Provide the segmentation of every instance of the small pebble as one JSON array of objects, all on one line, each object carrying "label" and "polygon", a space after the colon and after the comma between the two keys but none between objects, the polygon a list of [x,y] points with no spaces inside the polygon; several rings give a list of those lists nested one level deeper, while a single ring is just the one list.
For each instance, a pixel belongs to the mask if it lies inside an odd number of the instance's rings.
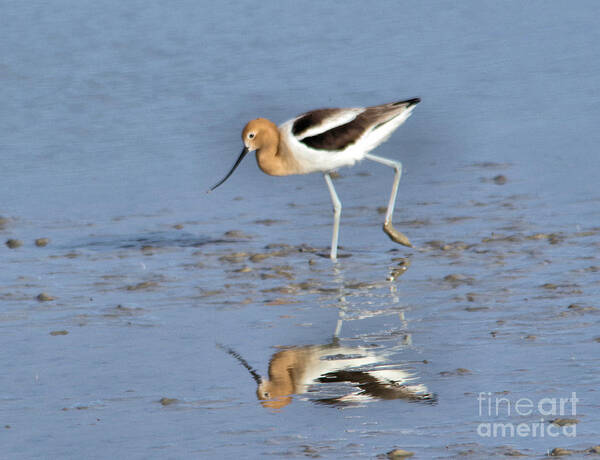
[{"label": "small pebble", "polygon": [[38,247],[43,247],[47,246],[50,240],[47,238],[39,238],[35,240],[35,245]]},{"label": "small pebble", "polygon": [[158,284],[155,282],[147,281],[145,282],[141,282],[135,285],[130,285],[125,288],[129,291],[130,291],[146,289],[156,287]]},{"label": "small pebble", "polygon": [[164,397],[159,400],[159,401],[163,406],[167,406],[176,403],[178,400],[175,398],[170,398]]},{"label": "small pebble", "polygon": [[234,238],[247,239],[251,238],[251,237],[238,230],[231,230],[224,233],[224,236],[228,238]]},{"label": "small pebble", "polygon": [[5,243],[8,248],[13,249],[20,247],[24,243],[20,240],[16,239],[8,239]]},{"label": "small pebble", "polygon": [[50,335],[54,336],[65,335],[69,334],[68,333],[68,331],[64,330],[58,330],[56,331],[52,331],[51,330]]},{"label": "small pebble", "polygon": [[36,297],[36,299],[41,302],[50,301],[56,300],[54,299],[56,298],[46,293],[43,293],[43,292],[39,294]]},{"label": "small pebble", "polygon": [[415,454],[413,452],[407,451],[403,449],[395,449],[387,453],[387,457],[392,460],[406,458],[411,457]]},{"label": "small pebble", "polygon": [[577,424],[579,421],[576,419],[560,418],[556,418],[558,419],[551,420],[550,423],[559,426],[564,426]]},{"label": "small pebble", "polygon": [[561,448],[554,448],[550,453],[549,455],[552,456],[572,455],[573,451]]},{"label": "small pebble", "polygon": [[493,178],[494,183],[498,185],[504,185],[507,181],[507,180],[506,176],[502,175],[498,175]]}]

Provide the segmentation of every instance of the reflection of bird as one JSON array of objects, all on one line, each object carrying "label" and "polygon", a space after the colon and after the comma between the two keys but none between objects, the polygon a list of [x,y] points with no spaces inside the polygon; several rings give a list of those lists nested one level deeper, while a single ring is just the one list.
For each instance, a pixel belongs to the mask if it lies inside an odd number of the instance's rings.
[{"label": "reflection of bird", "polygon": [[261,170],[270,175],[279,176],[317,172],[323,172],[334,206],[334,220],[330,259],[337,259],[337,249],[341,203],[337,195],[330,175],[331,171],[344,166],[350,166],[365,158],[395,168],[395,176],[383,228],[393,241],[411,247],[408,238],[392,227],[392,217],[402,166],[400,162],[373,155],[368,153],[386,140],[410,115],[416,104],[420,102],[419,97],[408,100],[364,108],[320,109],[308,112],[284,123],[278,127],[268,119],[260,118],[250,121],[245,127],[242,133],[244,147],[239,157],[227,175],[208,191],[212,191],[228,179],[248,152],[255,151],[258,164]]},{"label": "reflection of bird", "polygon": [[[316,399],[317,403],[333,405],[345,405],[377,399],[404,399],[412,401],[421,401],[436,402],[435,395],[430,394],[424,385],[410,383],[415,379],[411,373],[401,369],[383,365],[385,358],[371,349],[343,347],[333,344],[331,345],[294,347],[277,352],[272,357],[269,364],[268,379],[261,378],[251,366],[236,352],[229,348],[221,347],[241,362],[250,372],[258,385],[257,396],[264,406],[273,409],[281,408],[291,403],[294,394],[303,394],[308,392],[311,385],[338,383],[332,390],[345,392],[342,396],[328,397]],[[344,388],[339,384],[348,384]]]}]

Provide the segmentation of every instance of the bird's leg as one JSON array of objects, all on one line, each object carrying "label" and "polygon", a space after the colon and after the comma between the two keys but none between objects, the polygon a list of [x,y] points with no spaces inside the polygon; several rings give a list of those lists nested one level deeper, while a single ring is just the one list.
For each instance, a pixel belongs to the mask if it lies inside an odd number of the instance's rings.
[{"label": "bird's leg", "polygon": [[329,173],[325,173],[324,176],[326,182],[330,193],[334,209],[334,218],[332,239],[330,256],[332,260],[336,260],[337,258],[338,237],[339,231],[339,225],[341,213],[342,206],[340,201],[335,190],[332,180]]},{"label": "bird's leg", "polygon": [[392,190],[387,210],[383,227],[384,232],[395,242],[412,248],[412,245],[409,240],[405,235],[394,228],[392,224],[392,218],[394,210],[398,187],[402,172],[402,166],[401,162],[388,159],[370,154],[366,154],[365,158],[385,165],[394,168],[395,174]]}]

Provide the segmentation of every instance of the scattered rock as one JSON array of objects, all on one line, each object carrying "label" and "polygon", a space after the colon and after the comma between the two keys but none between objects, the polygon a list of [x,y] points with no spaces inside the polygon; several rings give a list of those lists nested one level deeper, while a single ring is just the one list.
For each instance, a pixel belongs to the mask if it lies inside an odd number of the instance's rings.
[{"label": "scattered rock", "polygon": [[548,454],[551,456],[557,456],[570,455],[574,452],[573,451],[561,448],[555,448]]},{"label": "scattered rock", "polygon": [[432,240],[425,243],[425,244],[433,249],[436,249],[444,251],[461,251],[473,247],[462,241],[457,241],[449,243],[439,240]]},{"label": "scattered rock", "polygon": [[579,421],[576,419],[561,418],[557,418],[557,419],[550,420],[549,423],[559,426],[564,426],[577,424]]},{"label": "scattered rock", "polygon": [[538,337],[535,335],[530,335],[532,334],[525,336],[524,339],[529,340],[534,340]]},{"label": "scattered rock", "polygon": [[564,236],[556,234],[551,234],[548,239],[549,243],[555,245],[553,244],[558,244],[562,242],[564,240]]},{"label": "scattered rock", "polygon": [[467,307],[466,306],[465,311],[472,312],[482,311],[485,310],[489,310],[489,307],[485,306],[479,306],[475,307]]},{"label": "scattered rock", "polygon": [[403,221],[399,223],[399,225],[404,226],[419,227],[431,225],[431,222],[427,219],[412,219],[414,220]]},{"label": "scattered rock", "polygon": [[517,450],[510,448],[503,454],[506,456],[524,456],[526,455]]},{"label": "scattered rock", "polygon": [[567,312],[563,312],[562,311],[561,316],[565,316],[565,314],[573,313],[577,314],[578,313],[583,313],[597,311],[597,308],[592,306],[584,306],[577,304],[569,304]]},{"label": "scattered rock", "polygon": [[536,233],[538,234],[531,235],[526,237],[527,239],[534,240],[548,239],[549,237],[549,235],[544,233]]},{"label": "scattered rock", "polygon": [[458,368],[454,370],[456,371],[443,371],[439,373],[439,375],[445,377],[457,375],[470,375],[471,373],[472,372],[468,369],[464,368]]},{"label": "scattered rock", "polygon": [[381,206],[376,208],[378,214],[386,214],[387,210],[387,207],[383,206]]},{"label": "scattered rock", "polygon": [[272,254],[270,253],[258,253],[250,256],[249,259],[251,262],[256,263],[260,262],[268,258],[272,257]]},{"label": "scattered rock", "polygon": [[253,221],[255,224],[259,224],[267,226],[271,226],[282,222],[281,220],[269,219],[261,219]]},{"label": "scattered rock", "polygon": [[498,185],[504,185],[507,181],[507,180],[506,176],[502,175],[498,175],[493,178],[494,183]]},{"label": "scattered rock", "polygon": [[36,299],[41,302],[50,301],[56,300],[54,299],[56,298],[46,293],[44,293],[42,292],[36,296]]},{"label": "scattered rock", "polygon": [[589,453],[600,454],[600,445],[599,445],[591,447],[588,451]]},{"label": "scattered rock", "polygon": [[145,289],[152,288],[157,286],[159,285],[155,282],[149,281],[144,281],[146,282],[141,282],[134,285],[128,285],[125,290],[132,291]]},{"label": "scattered rock", "polygon": [[517,242],[521,241],[521,236],[516,234],[512,235],[505,235],[492,233],[491,237],[486,237],[481,240],[484,243],[507,242]]},{"label": "scattered rock", "polygon": [[174,227],[172,228],[179,230],[184,228],[184,225],[182,224],[176,224],[172,226]]},{"label": "scattered rock", "polygon": [[276,306],[292,304],[298,303],[298,301],[291,299],[282,298],[279,298],[268,301],[265,301],[264,305],[269,306]]},{"label": "scattered rock", "polygon": [[59,330],[55,331],[51,331],[49,334],[53,336],[66,335],[68,334],[68,331],[64,330]]},{"label": "scattered rock", "polygon": [[239,273],[245,273],[252,272],[253,270],[251,267],[245,266],[239,269],[234,270],[234,272]]},{"label": "scattered rock", "polygon": [[545,289],[553,290],[558,288],[559,286],[553,283],[546,283],[540,286],[541,287]]},{"label": "scattered rock", "polygon": [[22,246],[23,242],[21,240],[15,239],[8,239],[5,243],[6,246],[11,249],[14,249],[19,247]]},{"label": "scattered rock", "polygon": [[403,449],[395,449],[387,453],[387,458],[391,460],[393,460],[411,457],[415,454],[414,453]]},{"label": "scattered rock", "polygon": [[241,231],[237,230],[231,230],[224,233],[224,236],[228,238],[241,239],[248,239],[252,238],[250,236],[245,234]]},{"label": "scattered rock", "polygon": [[173,404],[179,401],[177,400],[179,399],[173,398],[162,397],[159,401],[161,405],[166,406]]},{"label": "scattered rock", "polygon": [[448,274],[450,275],[446,275],[443,279],[445,282],[449,283],[454,287],[456,287],[462,284],[472,284],[474,280],[472,277],[468,277],[462,274]]},{"label": "scattered rock", "polygon": [[305,446],[301,446],[302,448],[302,452],[305,456],[309,457],[316,458],[320,457],[318,450],[310,446],[306,445]]},{"label": "scattered rock", "polygon": [[47,246],[50,240],[48,239],[50,238],[39,238],[35,240],[35,245],[38,247],[43,247]]},{"label": "scattered rock", "polygon": [[425,245],[430,247],[434,249],[441,249],[445,246],[445,242],[444,242],[440,240],[432,240],[425,242]]},{"label": "scattered rock", "polygon": [[238,252],[234,253],[228,254],[219,257],[219,261],[227,262],[232,263],[238,263],[244,261],[248,256],[249,255],[245,252]]}]

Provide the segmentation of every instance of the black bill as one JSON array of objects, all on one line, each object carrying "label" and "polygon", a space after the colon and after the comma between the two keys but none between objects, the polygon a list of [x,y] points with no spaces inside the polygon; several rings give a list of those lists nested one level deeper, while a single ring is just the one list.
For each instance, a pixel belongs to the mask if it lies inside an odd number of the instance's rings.
[{"label": "black bill", "polygon": [[241,162],[245,156],[249,151],[247,147],[244,147],[244,148],[232,168],[226,176],[221,180],[209,189],[207,192],[208,193],[212,191],[218,187],[228,179],[232,174]]}]

